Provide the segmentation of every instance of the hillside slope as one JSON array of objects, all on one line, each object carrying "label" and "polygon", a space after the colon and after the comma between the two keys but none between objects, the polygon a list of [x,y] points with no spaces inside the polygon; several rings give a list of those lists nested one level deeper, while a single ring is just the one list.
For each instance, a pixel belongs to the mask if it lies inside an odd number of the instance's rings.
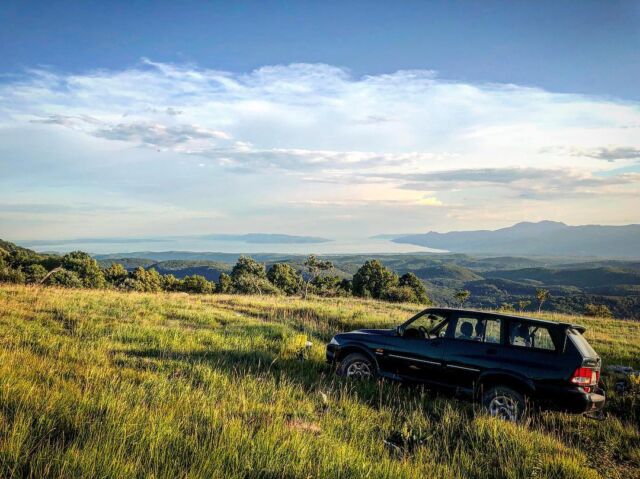
[{"label": "hillside slope", "polygon": [[[615,395],[609,402],[610,417],[601,422],[546,412],[529,424],[517,426],[486,418],[470,404],[424,391],[384,382],[356,384],[339,381],[324,363],[324,343],[337,331],[361,327],[392,326],[414,313],[417,307],[351,299],[307,300],[242,296],[126,293],[1,285],[0,290],[0,477],[211,477],[472,478],[500,477],[521,478],[632,478],[640,474],[640,413]],[[640,366],[640,322],[574,318],[562,318],[587,325],[589,340],[606,362]],[[419,438],[423,443],[400,457],[386,448],[383,440],[393,434]],[[308,338],[314,343],[306,359],[299,356]]]}]

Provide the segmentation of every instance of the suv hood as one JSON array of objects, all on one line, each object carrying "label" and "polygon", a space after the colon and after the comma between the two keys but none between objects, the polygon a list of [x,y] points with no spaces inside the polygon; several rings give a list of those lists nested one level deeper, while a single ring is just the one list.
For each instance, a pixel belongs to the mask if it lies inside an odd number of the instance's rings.
[{"label": "suv hood", "polygon": [[361,334],[381,336],[396,336],[396,329],[360,329],[356,330],[346,333],[342,333],[350,335],[356,334]]}]

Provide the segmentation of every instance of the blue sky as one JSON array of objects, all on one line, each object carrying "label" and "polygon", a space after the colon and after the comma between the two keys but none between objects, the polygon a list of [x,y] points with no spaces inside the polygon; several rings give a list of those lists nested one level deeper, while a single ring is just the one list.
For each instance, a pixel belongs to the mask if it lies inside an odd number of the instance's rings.
[{"label": "blue sky", "polygon": [[552,1],[508,2],[504,1],[396,2],[357,1],[287,2],[259,1],[210,2],[198,1],[7,1],[0,5],[0,72],[14,73],[22,68],[44,65],[75,72],[98,68],[119,69],[129,67],[144,56],[159,62],[193,62],[203,67],[239,72],[246,72],[265,65],[297,63],[323,63],[349,68],[355,75],[386,73],[404,69],[427,69],[439,71],[444,77],[463,81],[513,83],[536,86],[560,92],[608,95],[640,100],[640,91],[635,80],[640,79],[640,64],[638,60],[640,4],[635,1]]},{"label": "blue sky", "polygon": [[21,239],[259,231],[330,236],[498,227],[522,220],[554,219],[571,223],[640,223],[640,4],[636,2],[96,2],[22,2],[8,0],[0,6],[0,238]]}]

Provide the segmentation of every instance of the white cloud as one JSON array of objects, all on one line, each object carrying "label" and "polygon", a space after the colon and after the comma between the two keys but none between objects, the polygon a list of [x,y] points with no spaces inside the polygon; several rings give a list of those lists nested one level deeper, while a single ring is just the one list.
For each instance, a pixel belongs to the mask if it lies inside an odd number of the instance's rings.
[{"label": "white cloud", "polygon": [[[43,185],[79,185],[101,196],[106,191],[142,205],[155,200],[176,206],[181,211],[223,210],[227,217],[242,214],[247,217],[247,230],[261,220],[279,230],[291,229],[300,218],[287,211],[291,204],[340,202],[340,216],[352,218],[355,232],[376,211],[437,206],[445,212],[424,228],[451,228],[462,210],[473,211],[507,202],[514,206],[527,201],[569,201],[562,213],[569,216],[587,204],[581,198],[597,196],[604,212],[608,201],[616,197],[617,205],[592,222],[621,221],[634,215],[621,210],[639,210],[638,176],[634,173],[640,150],[640,107],[635,103],[552,92],[517,85],[473,84],[442,80],[433,71],[399,71],[391,74],[354,77],[349,71],[328,65],[308,64],[269,66],[241,74],[143,60],[137,67],[119,71],[103,70],[70,75],[48,70],[30,70],[18,78],[0,83],[0,137],[11,139],[0,146],[1,182],[7,195],[20,191],[42,192]],[[624,175],[603,176],[612,165],[603,160],[615,161],[617,169],[632,168]],[[328,233],[345,227],[327,220],[322,226]],[[407,220],[405,228],[394,219],[394,229],[408,230],[417,220]],[[279,211],[260,213],[259,206],[266,202]],[[375,228],[387,230],[387,218],[381,218]],[[66,201],[79,199],[65,193]]]}]

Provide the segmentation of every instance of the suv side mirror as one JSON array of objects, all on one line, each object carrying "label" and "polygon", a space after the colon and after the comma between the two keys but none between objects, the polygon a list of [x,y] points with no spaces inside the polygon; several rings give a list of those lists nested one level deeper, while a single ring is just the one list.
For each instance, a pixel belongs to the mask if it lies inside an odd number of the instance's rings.
[{"label": "suv side mirror", "polygon": [[402,337],[404,332],[402,326],[397,326],[396,329],[396,335]]}]

